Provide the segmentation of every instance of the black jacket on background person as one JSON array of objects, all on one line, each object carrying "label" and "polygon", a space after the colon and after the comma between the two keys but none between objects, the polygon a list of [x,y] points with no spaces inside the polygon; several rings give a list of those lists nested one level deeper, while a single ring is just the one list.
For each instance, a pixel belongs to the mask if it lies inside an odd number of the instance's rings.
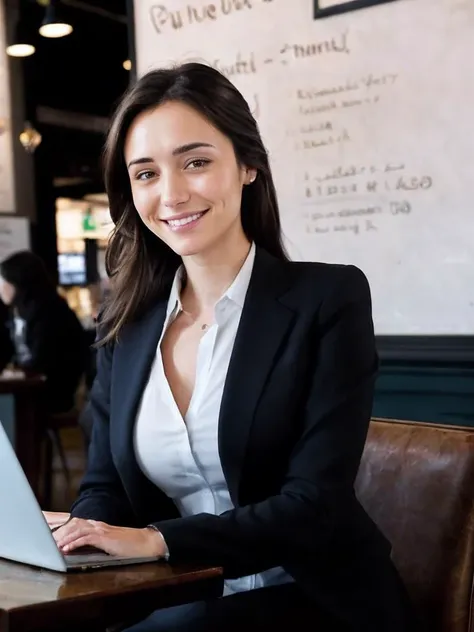
[{"label": "black jacket on background person", "polygon": [[6,305],[0,300],[0,371],[2,371],[11,360],[14,353],[14,346],[10,335],[9,318],[9,311]]},{"label": "black jacket on background person", "polygon": [[[405,632],[416,629],[405,590],[391,561],[391,546],[356,499],[354,485],[371,415],[374,384],[378,366],[371,312],[370,290],[362,272],[351,266],[282,262],[257,247],[255,263],[225,383],[218,429],[219,452],[234,509],[219,516],[205,513],[180,518],[172,501],[141,472],[133,449],[133,431],[138,408],[150,371],[165,320],[167,299],[158,302],[141,319],[126,326],[117,344],[107,344],[98,351],[97,374],[90,398],[93,426],[88,468],[71,516],[103,521],[113,525],[143,527],[153,522],[162,533],[170,551],[170,562],[222,566],[226,578],[245,576],[281,565],[318,606],[347,624],[349,630],[368,632]],[[166,424],[166,419],[157,419],[156,424]]]},{"label": "black jacket on background person", "polygon": [[89,350],[85,333],[76,315],[61,296],[55,293],[42,302],[31,301],[19,316],[11,315],[9,323],[10,335],[14,347],[13,356],[8,360],[27,373],[38,373],[46,376],[46,401],[50,412],[65,412],[73,407],[77,388],[86,368]]}]

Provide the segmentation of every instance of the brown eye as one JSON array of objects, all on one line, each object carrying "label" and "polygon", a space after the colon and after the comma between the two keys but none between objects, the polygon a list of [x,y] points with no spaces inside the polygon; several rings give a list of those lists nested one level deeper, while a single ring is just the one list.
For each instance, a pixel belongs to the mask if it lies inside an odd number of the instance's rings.
[{"label": "brown eye", "polygon": [[147,170],[148,171],[143,171],[138,174],[137,173],[136,179],[141,181],[150,179],[154,176],[154,172]]},{"label": "brown eye", "polygon": [[191,167],[191,169],[199,169],[204,167],[211,162],[210,160],[202,159],[196,159],[191,161],[190,161],[187,166],[188,167],[186,168]]}]

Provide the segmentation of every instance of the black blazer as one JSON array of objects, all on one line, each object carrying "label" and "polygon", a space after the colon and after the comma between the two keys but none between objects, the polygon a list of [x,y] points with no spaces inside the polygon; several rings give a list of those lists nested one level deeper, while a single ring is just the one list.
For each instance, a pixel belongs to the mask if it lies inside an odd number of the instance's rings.
[{"label": "black blazer", "polygon": [[153,522],[163,533],[173,561],[223,566],[226,577],[238,577],[282,565],[318,605],[350,624],[350,629],[379,632],[409,630],[409,612],[402,585],[390,561],[390,545],[358,503],[353,488],[369,424],[378,361],[375,348],[369,287],[364,276],[356,267],[308,263],[281,262],[257,248],[256,259],[225,384],[219,420],[219,450],[223,469],[235,509],[222,515],[201,514],[181,519],[171,501],[142,474],[134,455],[132,434],[138,406],[150,371],[165,318],[167,300],[156,305],[140,321],[127,326],[118,344],[102,347],[98,354],[98,374],[90,396],[94,423],[88,468],[71,515],[100,520],[113,524],[143,526]]}]

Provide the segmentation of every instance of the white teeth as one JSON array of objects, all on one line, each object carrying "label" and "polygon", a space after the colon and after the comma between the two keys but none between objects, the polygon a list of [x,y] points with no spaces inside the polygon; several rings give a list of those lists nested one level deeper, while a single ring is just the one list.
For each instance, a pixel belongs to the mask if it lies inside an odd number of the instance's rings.
[{"label": "white teeth", "polygon": [[181,219],[175,220],[168,220],[168,224],[172,227],[176,227],[183,226],[187,224],[200,218],[204,213],[202,212]]}]

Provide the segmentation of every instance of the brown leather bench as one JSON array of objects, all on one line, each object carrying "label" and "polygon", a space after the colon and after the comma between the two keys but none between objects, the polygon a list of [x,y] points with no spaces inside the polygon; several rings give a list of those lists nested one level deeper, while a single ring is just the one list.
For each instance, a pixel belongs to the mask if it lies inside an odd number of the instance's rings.
[{"label": "brown leather bench", "polygon": [[373,418],[356,485],[357,495],[368,512],[393,544],[393,559],[430,632],[474,632],[473,608],[474,538],[474,428],[470,428]]}]

